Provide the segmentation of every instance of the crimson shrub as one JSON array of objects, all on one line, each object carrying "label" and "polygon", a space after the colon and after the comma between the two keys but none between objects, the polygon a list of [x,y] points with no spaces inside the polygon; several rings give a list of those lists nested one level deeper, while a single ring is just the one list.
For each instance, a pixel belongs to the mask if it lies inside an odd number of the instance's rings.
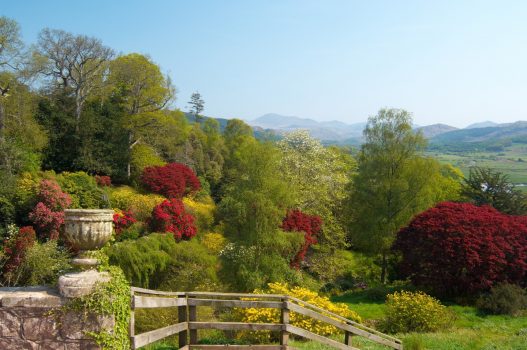
[{"label": "crimson shrub", "polygon": [[176,240],[189,239],[196,235],[197,231],[194,221],[194,217],[186,212],[183,202],[176,198],[171,198],[173,199],[163,201],[153,209],[152,216],[150,223],[152,230],[159,232],[172,232]]},{"label": "crimson shrub", "polygon": [[290,231],[304,232],[304,242],[300,250],[296,255],[291,262],[292,267],[299,268],[300,264],[304,259],[307,252],[310,246],[317,243],[317,238],[320,233],[322,225],[322,221],[320,217],[306,214],[297,209],[288,211],[288,212],[282,223],[281,228],[285,231],[292,232]]},{"label": "crimson shrub", "polygon": [[179,163],[170,163],[162,166],[156,166],[146,167],[143,171],[141,178],[142,183],[150,190],[156,193],[161,194],[169,198],[181,198],[187,194],[197,192],[200,188],[200,184],[199,180],[193,171],[186,165]]},{"label": "crimson shrub", "polygon": [[403,254],[399,267],[404,277],[409,277],[415,285],[431,289],[435,294],[443,296],[458,296],[469,295],[490,289],[494,285],[500,282],[506,282],[524,285],[527,274],[527,217],[517,217],[503,214],[489,206],[479,207],[471,204],[444,202],[418,215],[408,226],[399,232],[393,247]]},{"label": "crimson shrub", "polygon": [[113,221],[115,233],[118,235],[122,232],[122,230],[129,227],[133,224],[137,222],[132,213],[132,212],[128,211],[124,211],[120,213],[115,213],[113,216]]},{"label": "crimson shrub", "polygon": [[44,179],[40,183],[37,198],[38,202],[34,208],[29,214],[29,218],[34,224],[40,237],[42,238],[57,239],[59,235],[59,230],[64,222],[64,214],[63,210],[69,207],[71,203],[71,199],[70,196],[62,191],[60,186],[53,180]]},{"label": "crimson shrub", "polygon": [[5,263],[3,269],[4,274],[10,273],[19,267],[23,260],[25,256],[27,251],[31,246],[35,244],[36,240],[36,235],[33,227],[29,226],[24,227],[20,228],[18,233],[6,241],[4,247],[4,253],[7,258]]}]

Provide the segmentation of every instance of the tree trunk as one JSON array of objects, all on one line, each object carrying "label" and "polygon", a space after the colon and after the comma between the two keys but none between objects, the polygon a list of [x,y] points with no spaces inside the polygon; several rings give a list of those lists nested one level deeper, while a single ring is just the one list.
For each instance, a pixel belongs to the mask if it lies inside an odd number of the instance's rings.
[{"label": "tree trunk", "polygon": [[3,104],[1,100],[0,102],[0,143],[3,143],[4,139],[5,125],[5,109]]},{"label": "tree trunk", "polygon": [[382,255],[381,274],[381,282],[382,284],[386,284],[387,263],[387,259],[386,252],[383,252]]}]

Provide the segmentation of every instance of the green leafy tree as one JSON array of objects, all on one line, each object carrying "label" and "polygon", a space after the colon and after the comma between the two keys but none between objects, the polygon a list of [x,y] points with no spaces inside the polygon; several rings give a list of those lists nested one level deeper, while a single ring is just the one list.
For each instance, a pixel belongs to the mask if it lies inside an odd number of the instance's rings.
[{"label": "green leafy tree", "polygon": [[411,220],[414,215],[432,206],[439,197],[434,179],[440,177],[440,167],[436,161],[421,156],[427,142],[421,134],[412,132],[411,114],[403,110],[393,109],[382,109],[376,116],[370,117],[364,132],[365,142],[361,148],[358,161],[358,171],[353,180],[353,188],[350,205],[353,214],[351,226],[351,242],[355,248],[372,255],[379,255],[381,259],[381,281],[385,283],[388,264],[388,257],[396,233]]},{"label": "green leafy tree", "polygon": [[225,235],[231,242],[222,253],[222,276],[233,289],[249,291],[274,281],[292,281],[295,277],[295,272],[289,267],[289,263],[302,243],[303,235],[292,232],[284,232],[278,229],[287,210],[292,204],[292,197],[286,183],[279,175],[280,152],[270,144],[264,143],[249,138],[238,146],[238,150],[231,158],[230,181],[225,189],[225,194],[219,206],[220,217],[225,222]]},{"label": "green leafy tree", "polygon": [[504,213],[514,215],[522,215],[527,213],[527,197],[510,182],[509,177],[501,172],[486,168],[474,167],[470,169],[469,177],[464,180],[462,191],[462,195],[470,201],[478,206],[485,205],[489,205]]},{"label": "green leafy tree", "polygon": [[[130,154],[135,146],[142,142],[154,147],[163,140],[167,140],[164,146],[170,143],[175,144],[172,134],[179,136],[177,131],[178,117],[167,111],[163,111],[175,97],[175,90],[169,77],[162,74],[160,68],[147,57],[143,55],[134,53],[119,57],[110,63],[108,81],[111,91],[110,95],[120,102],[126,112],[127,116],[123,121],[123,125],[128,131],[128,148],[126,153]],[[127,166],[127,174],[130,179],[132,172],[130,161]]]}]

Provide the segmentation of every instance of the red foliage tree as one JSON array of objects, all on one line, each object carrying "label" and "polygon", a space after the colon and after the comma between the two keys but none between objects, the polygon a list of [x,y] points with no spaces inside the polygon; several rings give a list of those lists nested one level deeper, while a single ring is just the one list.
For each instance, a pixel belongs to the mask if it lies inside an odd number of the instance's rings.
[{"label": "red foliage tree", "polygon": [[17,269],[23,260],[25,256],[28,249],[33,246],[36,240],[36,234],[32,226],[26,226],[21,228],[20,228],[18,233],[5,242],[3,250],[7,258],[3,268],[3,273],[9,273]]},{"label": "red foliage tree", "polygon": [[197,231],[194,221],[194,217],[186,212],[183,202],[176,198],[172,198],[161,203],[154,208],[152,213],[152,217],[150,221],[150,225],[153,230],[159,232],[171,232],[177,240],[184,239],[189,239],[196,235]]},{"label": "red foliage tree", "polygon": [[55,181],[45,179],[40,182],[39,191],[37,195],[37,200],[38,202],[34,209],[29,213],[29,218],[34,224],[41,238],[57,239],[59,235],[59,230],[64,222],[64,214],[63,210],[71,205],[71,197],[66,193],[62,192],[61,188]]},{"label": "red foliage tree", "polygon": [[111,180],[110,176],[103,176],[95,175],[95,179],[97,184],[101,187],[107,187],[111,186]]},{"label": "red foliage tree", "polygon": [[291,266],[298,269],[300,267],[300,263],[305,260],[305,256],[310,246],[317,243],[317,238],[320,233],[322,225],[322,219],[319,217],[306,214],[297,209],[288,211],[288,212],[282,223],[281,228],[285,231],[292,232],[290,231],[304,232],[304,242],[301,248],[291,262]]},{"label": "red foliage tree", "polygon": [[183,164],[177,163],[170,163],[163,166],[158,166],[146,167],[143,171],[141,178],[142,183],[150,190],[156,193],[162,194],[168,198],[181,198],[186,195],[198,191],[200,188],[200,183],[194,172],[190,168]]},{"label": "red foliage tree", "polygon": [[137,221],[133,216],[133,214],[129,211],[124,211],[121,213],[116,213],[113,215],[113,219],[114,229],[117,235],[121,234],[122,230],[129,227],[133,224],[137,222]]},{"label": "red foliage tree", "polygon": [[488,206],[477,207],[471,204],[445,202],[418,215],[408,226],[399,232],[393,248],[403,253],[399,268],[404,277],[409,277],[415,285],[431,289],[436,295],[449,296],[468,295],[489,289],[498,282],[506,282],[520,284],[524,283],[527,276],[527,217],[516,217],[503,214]]}]

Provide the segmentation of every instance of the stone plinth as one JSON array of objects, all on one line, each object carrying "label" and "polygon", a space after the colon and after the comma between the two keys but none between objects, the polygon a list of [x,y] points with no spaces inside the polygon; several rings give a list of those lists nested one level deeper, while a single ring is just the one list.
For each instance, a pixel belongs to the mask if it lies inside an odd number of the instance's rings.
[{"label": "stone plinth", "polygon": [[99,348],[86,334],[86,332],[97,332],[114,329],[114,322],[113,317],[105,317],[91,314],[86,316],[71,311],[63,312],[60,308],[67,302],[66,298],[60,296],[57,290],[44,287],[28,287],[26,288],[0,288],[0,349],[5,350],[25,349],[36,350],[56,349],[65,350],[94,350]]},{"label": "stone plinth", "polygon": [[58,286],[61,295],[68,298],[74,298],[83,296],[89,294],[93,290],[97,283],[109,282],[110,278],[107,272],[99,272],[95,270],[87,270],[87,271],[72,273],[68,273],[59,277]]}]

